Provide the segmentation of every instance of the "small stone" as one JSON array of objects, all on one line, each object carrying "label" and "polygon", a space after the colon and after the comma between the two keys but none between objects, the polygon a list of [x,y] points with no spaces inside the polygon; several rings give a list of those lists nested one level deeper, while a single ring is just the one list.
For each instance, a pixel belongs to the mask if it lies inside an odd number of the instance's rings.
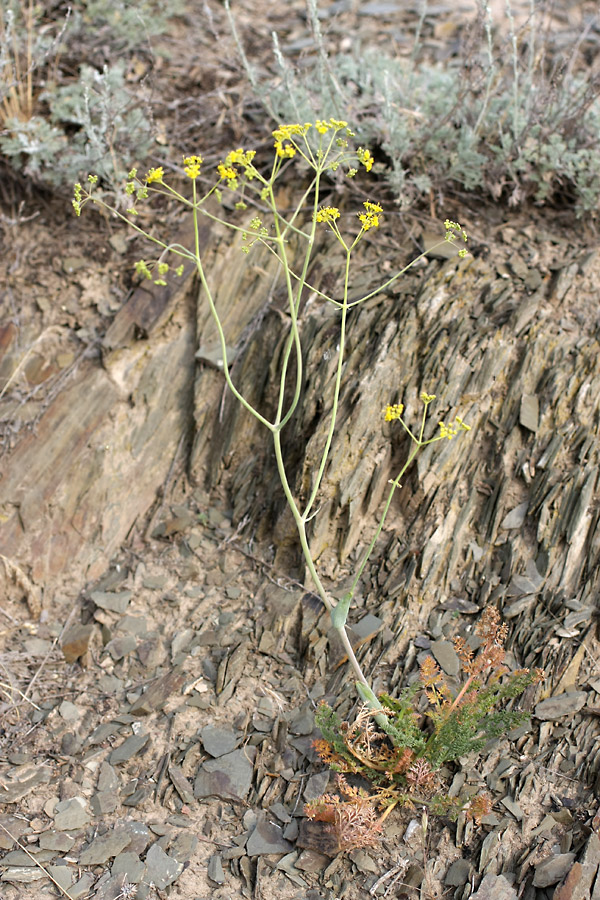
[{"label": "small stone", "polygon": [[146,857],[146,874],[145,881],[153,883],[158,890],[163,890],[177,879],[183,870],[184,866],[166,854],[164,850],[160,847],[158,843],[154,843],[149,850]]},{"label": "small stone", "polygon": [[173,841],[169,849],[170,855],[180,863],[184,863],[191,859],[198,845],[198,838],[190,832],[186,831],[179,833]]},{"label": "small stone", "polygon": [[73,663],[86,654],[89,644],[93,629],[93,624],[88,624],[84,625],[79,623],[70,627],[64,635],[61,644],[61,649],[67,663]]},{"label": "small stone", "polygon": [[469,880],[471,869],[471,863],[465,859],[461,858],[454,861],[449,868],[444,879],[444,884],[448,886],[457,887],[464,885]]},{"label": "small stone", "polygon": [[0,877],[0,881],[6,881],[20,883],[30,883],[47,877],[42,869],[32,865],[29,867],[9,867],[4,871]]},{"label": "small stone", "polygon": [[40,834],[39,839],[39,844],[40,848],[45,849],[54,850],[59,852],[66,853],[70,850],[74,843],[74,838],[64,833],[55,831],[47,831]]},{"label": "small stone", "polygon": [[150,740],[150,734],[147,732],[140,732],[129,737],[119,746],[112,751],[109,758],[110,765],[117,765],[128,761],[134,756],[142,751]]},{"label": "small stone", "polygon": [[69,888],[69,896],[74,900],[79,900],[82,898],[86,897],[90,894],[91,888],[96,879],[94,875],[86,872],[73,886]]},{"label": "small stone", "polygon": [[136,638],[132,635],[116,636],[106,644],[105,649],[115,661],[122,659],[136,650],[137,646]]},{"label": "small stone", "polygon": [[299,709],[294,711],[289,723],[290,732],[297,735],[311,735],[315,727],[314,717],[314,713],[310,704],[305,704]]},{"label": "small stone", "polygon": [[162,664],[166,657],[166,650],[161,640],[156,635],[151,635],[137,647],[137,655],[142,665],[146,668],[154,671],[158,666]]},{"label": "small stone", "polygon": [[100,765],[97,786],[99,792],[115,792],[119,787],[121,782],[118,773],[110,764],[103,760]]},{"label": "small stone", "polygon": [[256,856],[274,854],[281,854],[290,852],[293,848],[291,843],[284,839],[281,826],[269,821],[264,811],[260,810],[257,815],[257,820],[255,828],[250,836],[246,845],[246,851],[249,857]]},{"label": "small stone", "polygon": [[329,857],[315,850],[304,849],[300,854],[294,864],[295,868],[310,873],[319,873],[324,871],[331,861]]},{"label": "small stone", "polygon": [[251,786],[256,748],[251,746],[247,746],[242,749],[233,751],[218,758],[209,760],[203,763],[196,777],[194,785],[194,796],[198,799],[210,796],[217,796],[224,800],[244,801],[247,797]]},{"label": "small stone", "polygon": [[499,832],[493,831],[487,835],[482,844],[480,854],[479,871],[483,871],[489,862],[496,853],[499,840]]},{"label": "small stone", "polygon": [[179,690],[183,684],[184,678],[182,674],[177,670],[173,670],[155,680],[150,684],[145,692],[134,702],[130,708],[130,714],[137,716],[142,716],[149,715],[153,712],[162,709],[171,695]]},{"label": "small stone", "polygon": [[[36,865],[33,859],[23,850],[12,850],[2,858],[1,864],[4,866],[32,866]],[[40,850],[35,848],[29,851],[34,856],[36,861],[40,863],[46,863],[53,859],[56,855],[56,851],[48,850]]]},{"label": "small stone", "polygon": [[292,818],[287,808],[280,802],[277,802],[272,804],[269,808],[269,813],[274,815],[282,822],[286,824],[292,821]]},{"label": "small stone", "polygon": [[225,876],[221,858],[218,854],[215,854],[210,857],[207,868],[207,875],[210,880],[218,884],[223,884],[225,880]]},{"label": "small stone", "polygon": [[308,802],[317,798],[323,794],[326,790],[329,782],[330,773],[327,769],[325,771],[316,773],[308,779],[304,792],[304,800]]},{"label": "small stone", "polygon": [[71,723],[77,722],[81,715],[81,713],[77,706],[68,700],[64,700],[57,709],[60,715],[66,722]]},{"label": "small stone", "polygon": [[539,402],[536,395],[523,394],[521,400],[519,420],[521,425],[528,430],[537,433],[539,417]]},{"label": "small stone", "polygon": [[56,804],[54,812],[54,820],[56,828],[61,831],[68,831],[80,829],[90,822],[90,816],[86,808],[86,800],[82,797],[74,797]]},{"label": "small stone", "polygon": [[1,792],[1,800],[3,804],[12,803],[17,802],[27,795],[33,790],[40,785],[49,783],[52,772],[50,766],[39,766],[35,770],[25,766],[23,771],[19,770],[15,781],[3,780]]},{"label": "small stone", "polygon": [[94,816],[98,816],[108,814],[115,811],[119,803],[118,795],[113,791],[96,792],[90,799],[90,807]]},{"label": "small stone", "polygon": [[145,870],[145,865],[140,859],[138,855],[129,851],[118,854],[115,858],[111,870],[111,875],[125,874],[127,881],[134,884],[138,884],[142,881]]},{"label": "small stone", "polygon": [[514,508],[507,514],[501,523],[500,528],[507,530],[515,530],[521,528],[525,520],[530,501],[525,501]]},{"label": "small stone", "polygon": [[545,699],[536,705],[533,715],[537,718],[543,721],[552,721],[567,715],[571,715],[578,712],[585,705],[588,695],[586,691],[575,691],[561,694]]},{"label": "small stone", "polygon": [[152,835],[148,826],[141,822],[132,821],[122,824],[122,830],[129,835],[131,842],[128,847],[128,852],[133,852],[141,856],[152,840]]},{"label": "small stone", "polygon": [[460,668],[460,660],[451,642],[444,640],[436,640],[431,643],[430,649],[433,656],[444,672],[451,677],[459,674]]},{"label": "small stone", "polygon": [[238,737],[229,729],[221,728],[216,726],[208,725],[201,729],[200,735],[204,748],[212,757],[217,758],[229,753],[234,750],[238,743]]},{"label": "small stone", "polygon": [[523,811],[519,805],[511,798],[508,795],[501,800],[502,803],[510,813],[514,816],[517,821],[521,821],[524,817]]},{"label": "small stone", "polygon": [[360,871],[366,874],[374,874],[380,872],[380,867],[371,856],[362,849],[358,849],[349,854],[350,858],[359,870]]},{"label": "small stone", "polygon": [[131,838],[123,829],[109,831],[94,839],[86,849],[81,852],[79,861],[81,865],[100,865],[105,863],[111,858],[116,856],[124,850],[131,842]]},{"label": "small stone", "polygon": [[487,874],[483,879],[477,891],[471,895],[470,900],[517,900],[517,893],[505,876],[501,875]]},{"label": "small stone", "polygon": [[48,873],[49,873],[57,884],[65,891],[69,891],[73,880],[73,870],[67,865],[48,865],[46,868]]},{"label": "small stone", "polygon": [[533,886],[544,888],[555,884],[565,876],[572,866],[575,860],[575,853],[561,853],[547,858],[535,867],[535,872],[533,882]]},{"label": "small stone", "polygon": [[172,764],[168,768],[169,778],[184,804],[191,804],[194,800],[194,796],[192,787],[188,780],[179,766]]},{"label": "small stone", "polygon": [[121,592],[116,592],[94,591],[90,595],[93,602],[99,607],[103,609],[121,614],[125,613],[129,604],[132,594],[130,590],[126,590]]},{"label": "small stone", "polygon": [[124,688],[124,684],[123,680],[114,675],[108,674],[104,674],[99,677],[98,682],[98,686],[103,693],[112,694],[120,692]]},{"label": "small stone", "polygon": [[136,807],[141,805],[152,794],[153,788],[149,785],[142,785],[138,787],[122,801],[123,805],[127,807]]}]

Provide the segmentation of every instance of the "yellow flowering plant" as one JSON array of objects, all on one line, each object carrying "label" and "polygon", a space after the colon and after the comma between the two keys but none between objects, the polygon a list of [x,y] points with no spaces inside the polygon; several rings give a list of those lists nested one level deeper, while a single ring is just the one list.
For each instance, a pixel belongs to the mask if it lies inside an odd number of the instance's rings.
[{"label": "yellow flowering plant", "polygon": [[[254,150],[234,149],[217,165],[213,177],[205,176],[201,154],[184,157],[181,171],[191,184],[187,193],[170,185],[163,167],[151,168],[143,177],[133,168],[126,181],[125,192],[129,205],[124,213],[107,204],[98,189],[98,178],[91,174],[85,184],[76,184],[72,204],[78,217],[87,203],[94,203],[127,222],[129,226],[161,250],[155,261],[140,260],[136,265],[137,274],[161,286],[169,274],[182,275],[184,261],[192,261],[219,335],[225,380],[234,397],[270,432],[282,487],[296,525],[299,541],[310,576],[346,651],[361,698],[376,712],[376,718],[386,718],[382,707],[370,687],[358,661],[346,631],[347,613],[361,576],[385,522],[395,490],[420,449],[432,442],[452,438],[459,432],[470,428],[458,418],[452,425],[440,422],[438,434],[425,440],[426,413],[435,395],[421,394],[424,408],[419,432],[414,433],[403,419],[404,407],[399,403],[389,405],[383,412],[385,422],[397,421],[411,439],[412,449],[398,476],[390,482],[391,488],[375,534],[360,563],[350,590],[336,603],[316,570],[306,526],[317,513],[315,508],[334,435],[342,382],[348,317],[352,309],[388,287],[427,254],[423,253],[358,300],[349,301],[352,252],[368,232],[381,226],[383,206],[370,200],[364,202],[349,236],[341,224],[343,215],[338,207],[320,205],[326,176],[341,169],[351,178],[357,173],[356,163],[369,172],[375,162],[369,149],[351,147],[352,132],[345,121],[332,119],[306,123],[282,124],[273,132],[274,152],[269,170],[258,164]],[[204,266],[198,226],[202,215],[222,223],[242,237],[242,251],[247,253],[258,240],[280,261],[287,293],[290,328],[277,378],[279,391],[275,414],[269,419],[253,406],[232,381],[224,330]],[[293,495],[282,448],[282,433],[299,406],[303,381],[304,358],[299,325],[300,301],[305,285],[337,310],[339,317],[338,357],[327,433],[309,498],[301,502]],[[193,246],[168,243],[135,223],[139,205],[150,200],[156,193],[177,200],[192,213],[194,228]],[[318,227],[327,227],[344,250],[345,262],[340,300],[312,287],[307,280]],[[300,161],[310,174],[294,209],[286,214],[277,207],[275,185],[292,160]],[[254,200],[260,209],[268,208],[269,220],[255,213],[244,228],[215,215],[206,207],[209,197],[221,198],[224,188],[237,194],[236,208],[243,210]],[[447,219],[441,243],[467,239],[462,225]],[[291,236],[303,239],[305,248],[296,269],[289,260],[287,250]],[[295,366],[291,401],[288,390],[293,362]],[[307,224],[302,224],[301,214],[310,209]],[[170,265],[171,257],[181,262],[176,268]]]}]

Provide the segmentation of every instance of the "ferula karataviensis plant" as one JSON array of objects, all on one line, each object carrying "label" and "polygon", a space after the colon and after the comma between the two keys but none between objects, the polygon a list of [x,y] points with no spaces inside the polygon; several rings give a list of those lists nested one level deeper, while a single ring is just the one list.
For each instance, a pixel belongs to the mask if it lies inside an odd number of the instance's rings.
[{"label": "ferula karataviensis plant", "polygon": [[[352,148],[353,133],[346,122],[332,118],[311,123],[282,124],[273,132],[274,152],[270,165],[258,164],[255,151],[238,148],[227,154],[212,176],[205,176],[203,156],[199,153],[183,158],[182,174],[188,182],[188,191],[171,185],[161,165],[141,175],[134,169],[130,172],[124,189],[129,205],[124,213],[112,207],[101,196],[98,177],[91,174],[85,184],[76,183],[73,206],[77,216],[90,201],[110,211],[150,241],[160,251],[157,259],[137,261],[137,274],[161,286],[171,274],[182,275],[184,261],[192,261],[219,334],[224,376],[231,393],[270,435],[282,488],[296,525],[299,541],[308,572],[346,651],[361,699],[376,711],[376,720],[387,722],[387,716],[364,675],[345,629],[349,608],[364,569],[382,529],[394,495],[408,467],[422,448],[437,441],[450,440],[470,427],[459,418],[451,423],[441,421],[436,435],[425,438],[427,412],[436,395],[422,392],[423,411],[418,429],[412,430],[403,418],[404,408],[400,402],[390,403],[382,414],[382,420],[397,421],[411,439],[411,450],[401,470],[393,477],[378,527],[354,575],[350,589],[336,601],[319,576],[311,551],[306,523],[318,513],[316,506],[334,436],[340,399],[349,315],[353,309],[398,280],[424,253],[359,299],[350,300],[352,254],[367,233],[379,228],[385,211],[377,200],[364,201],[349,224],[339,208],[322,204],[321,199],[329,175],[340,170],[352,178],[361,166],[368,173],[374,164],[372,154],[366,147]],[[290,328],[277,378],[279,389],[275,413],[270,418],[250,403],[232,378],[225,335],[204,262],[199,237],[200,216],[216,219],[241,236],[242,251],[248,254],[255,243],[261,243],[278,258],[287,293]],[[282,434],[301,402],[304,360],[300,329],[300,301],[304,287],[315,290],[307,281],[318,228],[327,228],[342,249],[345,259],[340,300],[316,290],[321,300],[336,307],[339,323],[339,346],[335,380],[332,386],[328,428],[309,497],[300,502],[294,495],[282,447]],[[139,206],[150,201],[155,194],[178,200],[193,218],[195,239],[188,248],[140,228],[136,222]],[[237,195],[236,209],[247,210],[254,200],[268,215],[252,213],[243,227],[216,216],[205,205],[210,197],[221,198],[224,189]],[[304,169],[300,196],[291,212],[278,209],[274,185],[284,176],[291,159]],[[467,235],[459,223],[447,219],[439,243],[461,241],[460,257],[465,256]],[[304,245],[296,262],[288,259],[288,243],[292,235]]]}]

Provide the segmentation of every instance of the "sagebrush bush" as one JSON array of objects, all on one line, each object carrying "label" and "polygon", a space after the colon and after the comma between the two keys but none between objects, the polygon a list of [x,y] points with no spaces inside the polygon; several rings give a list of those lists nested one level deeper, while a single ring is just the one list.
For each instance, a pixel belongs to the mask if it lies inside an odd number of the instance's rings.
[{"label": "sagebrush bush", "polygon": [[[144,102],[140,102],[140,85],[127,82],[127,54],[140,47],[152,52],[150,38],[165,32],[173,15],[181,11],[182,4],[176,0],[167,6],[158,0],[145,0],[135,4],[102,0],[78,0],[63,18],[53,19],[29,0],[5,0],[0,19],[0,151],[17,170],[54,188],[69,185],[91,169],[99,175],[107,188],[115,189],[125,178],[133,158],[143,160],[149,151],[153,136],[151,118]],[[64,72],[60,65],[66,56],[68,61]],[[93,56],[96,61],[92,66],[86,61]],[[101,44],[101,53],[90,52]]]},{"label": "sagebrush bush", "polygon": [[298,69],[283,57],[276,39],[275,52],[281,74],[277,83],[256,84],[262,98],[275,117],[309,118],[315,108],[328,115],[351,115],[359,139],[379,149],[376,155],[401,207],[408,207],[421,196],[451,190],[482,191],[513,206],[529,199],[542,203],[559,198],[573,204],[580,214],[597,208],[600,192],[600,171],[596,149],[600,136],[600,75],[577,74],[578,41],[552,63],[550,50],[543,46],[544,33],[540,26],[545,4],[532,8],[530,19],[523,31],[516,33],[513,19],[507,44],[494,37],[488,4],[479,0],[478,42],[473,39],[456,56],[437,64],[424,60],[417,51],[407,58],[388,55],[382,47],[364,47],[357,41],[349,52],[329,57],[318,27],[316,0],[309,0],[318,54]]}]

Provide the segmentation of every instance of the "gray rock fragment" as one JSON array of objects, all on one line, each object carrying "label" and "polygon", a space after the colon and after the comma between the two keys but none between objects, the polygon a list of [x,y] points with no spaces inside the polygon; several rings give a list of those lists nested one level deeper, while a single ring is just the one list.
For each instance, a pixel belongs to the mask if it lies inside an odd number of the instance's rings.
[{"label": "gray rock fragment", "polygon": [[525,520],[530,501],[525,501],[514,508],[508,513],[500,524],[500,528],[506,530],[515,530],[521,528]]},{"label": "gray rock fragment", "polygon": [[225,880],[225,876],[222,864],[221,857],[217,854],[210,857],[207,868],[207,875],[210,880],[218,884],[223,884]]},{"label": "gray rock fragment", "polygon": [[289,728],[292,733],[298,735],[311,735],[315,727],[314,716],[311,705],[307,704],[303,704],[301,708],[294,711],[291,719],[289,723]]},{"label": "gray rock fragment", "polygon": [[195,835],[188,831],[184,831],[177,835],[169,849],[170,855],[179,862],[183,863],[188,861],[193,855],[198,845],[198,839]]},{"label": "gray rock fragment", "polygon": [[132,591],[127,590],[117,593],[113,592],[95,591],[91,592],[91,600],[99,607],[106,610],[123,614],[125,613],[132,595]]},{"label": "gray rock fragment", "polygon": [[451,886],[457,887],[466,884],[470,876],[471,866],[470,862],[465,859],[461,858],[454,861],[449,868],[444,879],[444,885]]},{"label": "gray rock fragment", "polygon": [[74,843],[74,838],[64,833],[51,830],[40,834],[39,841],[39,848],[53,850],[63,853],[69,852]]},{"label": "gray rock fragment", "polygon": [[69,831],[79,829],[83,827],[90,822],[90,816],[86,808],[86,800],[82,797],[74,797],[56,804],[54,820],[55,820],[55,827],[60,831]]},{"label": "gray rock fragment", "polygon": [[150,734],[146,732],[140,732],[140,733],[132,735],[126,739],[123,743],[113,750],[109,758],[110,765],[117,765],[129,760],[138,753],[142,751],[150,739]]},{"label": "gray rock fragment", "polygon": [[183,870],[183,865],[165,853],[158,843],[154,843],[149,850],[146,857],[146,880],[150,883],[154,884],[158,890],[163,890],[177,879]]},{"label": "gray rock fragment", "polygon": [[233,751],[218,758],[204,762],[199,771],[194,784],[194,796],[198,799],[210,796],[220,797],[221,799],[242,801],[246,799],[251,785],[256,747],[248,746],[242,749]]},{"label": "gray rock fragment", "polygon": [[567,715],[572,715],[578,712],[585,705],[588,695],[586,691],[576,691],[572,692],[568,692],[547,698],[536,705],[533,715],[537,718],[544,721],[551,721]]},{"label": "gray rock fragment", "polygon": [[90,807],[94,816],[99,816],[114,812],[118,805],[119,801],[118,795],[113,791],[105,791],[103,792],[98,792],[90,798]]},{"label": "gray rock fragment", "polygon": [[142,881],[145,870],[145,865],[140,859],[138,855],[129,851],[117,854],[114,860],[111,870],[111,875],[125,874],[127,881],[134,884],[138,884]]},{"label": "gray rock fragment", "polygon": [[460,661],[452,643],[445,640],[436,640],[431,643],[430,650],[436,661],[447,675],[452,676],[458,675],[460,668]]},{"label": "gray rock fragment", "polygon": [[201,729],[200,735],[204,748],[212,757],[217,758],[229,753],[235,749],[238,743],[238,738],[236,734],[229,729],[208,725]]},{"label": "gray rock fragment", "polygon": [[517,900],[517,893],[505,876],[501,875],[488,874],[483,879],[477,891],[471,895],[471,900]]},{"label": "gray rock fragment", "polygon": [[288,853],[293,849],[293,845],[288,841],[284,839],[281,826],[273,822],[269,821],[265,812],[262,810],[257,813],[256,825],[248,840],[246,847],[246,851],[249,857],[263,855]]},{"label": "gray rock fragment", "polygon": [[535,867],[535,872],[533,882],[534,887],[544,888],[555,884],[565,876],[572,866],[575,860],[575,853],[561,853],[547,858]]},{"label": "gray rock fragment", "polygon": [[525,428],[535,433],[538,429],[539,415],[539,403],[537,395],[522,394],[519,419],[521,425]]},{"label": "gray rock fragment", "polygon": [[26,768],[24,772],[19,771],[16,780],[12,782],[6,778],[3,782],[2,795],[1,799],[4,804],[17,802],[27,795],[38,786],[42,784],[47,784],[50,780],[52,772],[50,766],[41,766],[33,770]]},{"label": "gray rock fragment", "polygon": [[316,773],[308,779],[304,792],[304,798],[307,802],[315,799],[321,795],[326,791],[329,781],[330,773],[327,769],[326,771]]},{"label": "gray rock fragment", "polygon": [[80,865],[98,865],[106,863],[109,859],[116,856],[124,850],[131,842],[131,836],[126,833],[123,829],[115,829],[97,837],[92,842],[80,855]]},{"label": "gray rock fragment", "polygon": [[64,890],[68,891],[70,889],[73,879],[73,870],[67,865],[50,865],[46,867],[48,872],[60,886]]},{"label": "gray rock fragment", "polygon": [[0,881],[4,881],[22,883],[29,883],[40,880],[42,878],[46,878],[45,873],[39,868],[35,866],[25,867],[27,866],[12,866],[7,868],[0,877]]}]

